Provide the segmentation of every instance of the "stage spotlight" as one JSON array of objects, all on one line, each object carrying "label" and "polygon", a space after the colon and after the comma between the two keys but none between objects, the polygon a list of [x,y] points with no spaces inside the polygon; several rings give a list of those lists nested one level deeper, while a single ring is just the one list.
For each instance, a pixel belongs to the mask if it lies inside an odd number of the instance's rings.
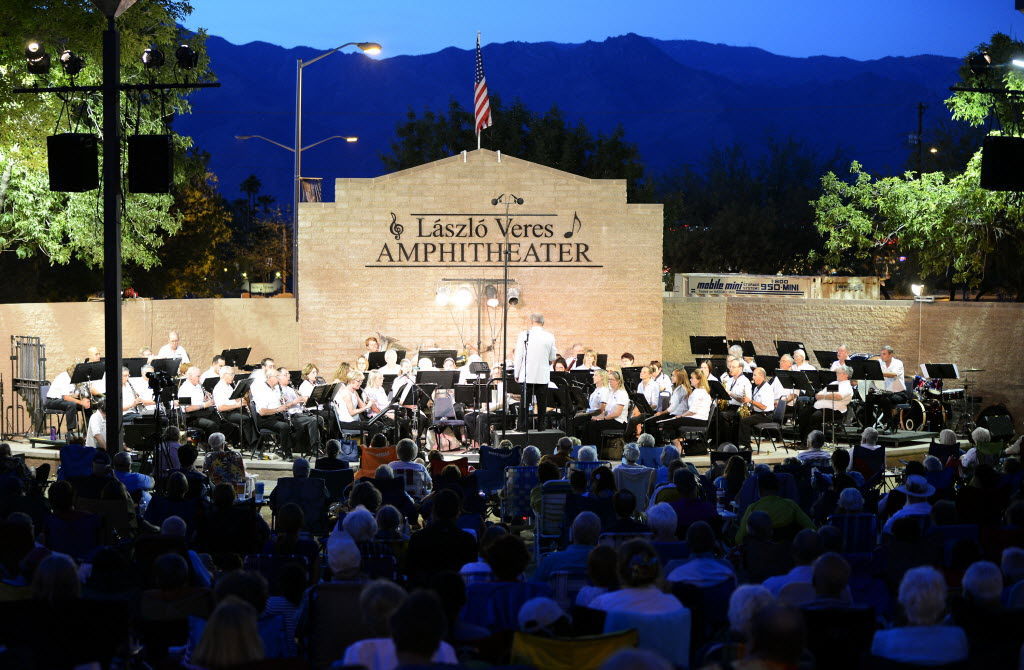
[{"label": "stage spotlight", "polygon": [[467,307],[472,303],[473,297],[472,290],[467,286],[460,286],[456,291],[453,298],[453,303],[456,307],[461,308]]},{"label": "stage spotlight", "polygon": [[498,303],[497,294],[497,290],[496,285],[490,284],[485,286],[485,291],[486,303],[488,307],[497,307]]},{"label": "stage spotlight", "polygon": [[49,72],[51,65],[51,60],[49,55],[39,42],[33,41],[26,46],[25,54],[27,69],[30,74],[45,74]]},{"label": "stage spotlight", "polygon": [[69,50],[65,50],[59,55],[59,60],[63,70],[68,76],[75,76],[85,67],[85,60],[80,56]]},{"label": "stage spotlight", "polygon": [[449,302],[449,297],[448,292],[446,288],[442,286],[437,289],[435,297],[435,305],[442,307],[447,306]]},{"label": "stage spotlight", "polygon": [[924,284],[911,284],[911,290],[912,294],[916,297],[920,297],[922,295],[924,288]]},{"label": "stage spotlight", "polygon": [[199,55],[187,44],[182,44],[175,50],[175,57],[177,61],[178,67],[188,70],[194,68],[198,65]]},{"label": "stage spotlight", "polygon": [[155,69],[163,66],[165,62],[165,55],[156,47],[152,47],[145,49],[142,55],[142,62],[147,69]]},{"label": "stage spotlight", "polygon": [[507,300],[509,305],[518,305],[520,298],[521,293],[519,287],[514,287],[507,290]]}]

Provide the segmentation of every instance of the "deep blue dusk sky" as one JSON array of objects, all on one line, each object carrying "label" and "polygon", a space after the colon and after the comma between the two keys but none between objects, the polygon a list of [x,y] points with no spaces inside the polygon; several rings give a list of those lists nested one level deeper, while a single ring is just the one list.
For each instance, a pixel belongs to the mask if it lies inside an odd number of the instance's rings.
[{"label": "deep blue dusk sky", "polygon": [[519,0],[508,2],[456,0],[379,0],[373,3],[344,0],[193,0],[194,12],[186,24],[190,29],[201,27],[236,44],[259,40],[290,47],[304,45],[327,50],[347,41],[373,40],[385,45],[383,57],[434,52],[449,46],[472,49],[476,31],[483,31],[483,42],[550,41],[577,43],[632,32],[659,39],[689,39],[761,48],[777,54],[800,57],[818,55],[843,56],[858,59],[929,54],[960,57],[996,31],[1024,37],[1024,15],[1014,10],[1014,0],[738,0],[715,2],[704,0]]}]

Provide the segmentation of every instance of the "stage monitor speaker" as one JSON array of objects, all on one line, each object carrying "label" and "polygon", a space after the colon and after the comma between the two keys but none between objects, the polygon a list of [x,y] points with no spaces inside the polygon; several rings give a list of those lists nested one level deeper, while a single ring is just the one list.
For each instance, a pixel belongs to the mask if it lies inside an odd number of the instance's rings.
[{"label": "stage monitor speaker", "polygon": [[[513,446],[522,448],[531,445],[538,447],[543,455],[553,454],[558,440],[566,434],[560,430],[545,430],[541,431],[531,431],[527,433],[515,431],[506,431],[504,438],[512,442]],[[502,438],[500,429],[492,431],[492,445],[496,446]]]},{"label": "stage monitor speaker", "polygon": [[984,139],[980,183],[981,187],[988,190],[1001,191],[1024,191],[1024,138],[1001,136],[989,136]]},{"label": "stage monitor speaker", "polygon": [[128,138],[128,175],[129,191],[133,193],[169,193],[173,179],[173,151],[171,135],[136,135]]},{"label": "stage monitor speaker", "polygon": [[58,192],[83,192],[95,189],[99,187],[97,136],[77,132],[47,136],[47,157],[50,190]]}]

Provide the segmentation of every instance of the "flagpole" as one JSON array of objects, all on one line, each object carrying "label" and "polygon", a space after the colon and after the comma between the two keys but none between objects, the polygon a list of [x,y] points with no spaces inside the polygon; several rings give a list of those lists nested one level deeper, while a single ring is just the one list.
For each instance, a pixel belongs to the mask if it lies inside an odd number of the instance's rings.
[{"label": "flagpole", "polygon": [[481,150],[481,132],[479,131],[476,133],[477,137],[477,150]]}]

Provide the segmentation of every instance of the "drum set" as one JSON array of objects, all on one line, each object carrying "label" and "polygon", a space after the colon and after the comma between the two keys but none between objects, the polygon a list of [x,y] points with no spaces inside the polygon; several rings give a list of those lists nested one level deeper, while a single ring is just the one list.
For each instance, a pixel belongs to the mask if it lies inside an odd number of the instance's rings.
[{"label": "drum set", "polygon": [[[939,378],[928,378],[916,374],[908,390],[911,396],[907,403],[910,407],[899,410],[899,425],[902,430],[937,432],[947,428],[953,429],[960,436],[966,435],[975,427],[973,419],[978,399],[968,394],[971,383],[964,379],[964,388],[944,389],[944,380]],[[984,371],[971,369],[962,372],[980,372]]]}]

